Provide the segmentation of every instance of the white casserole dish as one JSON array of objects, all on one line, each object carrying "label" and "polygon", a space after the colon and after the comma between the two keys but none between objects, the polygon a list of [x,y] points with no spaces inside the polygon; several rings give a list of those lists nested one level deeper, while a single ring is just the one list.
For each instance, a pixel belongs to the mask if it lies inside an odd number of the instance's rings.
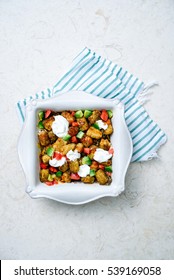
[{"label": "white casserole dish", "polygon": [[[70,91],[45,100],[34,100],[27,106],[25,120],[19,139],[18,148],[19,159],[26,177],[27,186],[26,187],[26,191],[30,196],[32,198],[39,198],[43,197],[69,204],[83,204],[105,196],[117,196],[124,191],[125,185],[125,177],[132,155],[132,142],[124,117],[124,105],[117,99],[105,99],[80,91]],[[48,187],[43,183],[40,182],[39,175],[39,154],[37,132],[37,115],[40,110],[46,110],[49,109],[56,111],[87,109],[96,109],[100,110],[105,109],[111,109],[113,113],[112,123],[114,128],[114,131],[111,137],[111,142],[114,149],[114,153],[112,161],[113,174],[112,175],[112,183],[108,186],[103,186],[96,183],[92,184],[85,184],[80,182],[60,184]]]}]

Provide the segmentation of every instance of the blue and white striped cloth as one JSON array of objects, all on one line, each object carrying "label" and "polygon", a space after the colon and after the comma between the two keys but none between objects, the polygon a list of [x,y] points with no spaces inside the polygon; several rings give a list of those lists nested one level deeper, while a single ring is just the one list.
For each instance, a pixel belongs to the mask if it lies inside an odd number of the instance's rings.
[{"label": "blue and white striped cloth", "polygon": [[125,119],[133,141],[133,150],[132,161],[144,161],[157,156],[156,152],[160,146],[166,142],[166,135],[159,127],[149,116],[140,101],[144,95],[147,88],[143,82],[118,65],[104,58],[87,48],[84,48],[73,61],[68,70],[57,82],[52,89],[48,89],[22,100],[17,103],[17,109],[21,121],[24,123],[26,107],[29,101],[37,99],[44,99],[49,98],[56,94],[58,94],[63,91],[76,90],[81,90],[105,98],[109,98],[111,99],[116,97],[122,101],[125,105]]}]

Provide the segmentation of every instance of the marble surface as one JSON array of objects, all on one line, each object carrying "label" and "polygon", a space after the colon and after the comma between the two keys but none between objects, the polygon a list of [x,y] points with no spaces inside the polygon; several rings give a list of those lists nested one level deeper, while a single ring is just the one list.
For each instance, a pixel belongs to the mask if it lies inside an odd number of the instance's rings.
[{"label": "marble surface", "polygon": [[[174,259],[174,253],[174,143],[173,129],[174,125],[174,112],[173,108],[174,96],[174,38],[173,34],[174,26],[174,1],[170,0],[161,1],[139,0],[133,1],[127,0],[89,1],[31,0],[0,0],[0,83],[1,87],[0,96],[1,119],[0,156],[1,160],[0,171],[0,185],[1,189],[0,204],[0,259]],[[17,145],[20,128],[14,105],[18,100],[47,87],[52,86],[71,61],[84,46],[88,47],[123,66],[146,82],[156,79],[161,85],[155,88],[150,96],[151,101],[145,105],[150,115],[168,135],[168,142],[160,149],[158,159],[142,163],[131,163],[126,179],[126,191],[117,198],[106,198],[81,206],[74,206],[66,205],[45,199],[32,200],[25,192],[25,178],[18,160]]]}]

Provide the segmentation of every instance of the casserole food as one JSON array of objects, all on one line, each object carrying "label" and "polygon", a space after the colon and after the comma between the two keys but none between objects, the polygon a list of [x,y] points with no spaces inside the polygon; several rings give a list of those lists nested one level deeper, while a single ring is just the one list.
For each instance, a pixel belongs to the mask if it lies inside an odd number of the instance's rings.
[{"label": "casserole food", "polygon": [[49,186],[62,183],[80,182],[92,184],[97,181],[100,185],[108,185],[111,183],[112,167],[112,156],[114,151],[111,142],[110,138],[113,132],[112,120],[113,114],[111,110],[89,110],[89,109],[74,111],[55,112],[49,109],[45,111],[39,111],[38,116],[38,137],[40,152],[40,181]]},{"label": "casserole food", "polygon": [[[71,204],[82,204],[106,196],[117,196],[124,190],[125,184],[125,175],[131,159],[132,153],[132,143],[130,135],[124,119],[124,106],[116,99],[104,99],[84,92],[76,91],[71,91],[69,92],[60,94],[49,99],[45,100],[32,100],[26,109],[25,122],[19,138],[18,149],[19,158],[26,177],[26,192],[33,198],[44,197]],[[96,182],[92,184],[86,183],[86,184],[75,182],[52,185],[48,187],[45,183],[40,181],[39,172],[40,174],[40,161],[39,159],[40,151],[37,146],[38,142],[38,130],[37,126],[38,122],[38,116],[39,112],[49,109],[54,112],[73,111],[82,110],[83,113],[88,107],[91,110],[97,110],[101,112],[103,109],[113,111],[112,124],[114,131],[110,138],[114,152],[112,159],[112,181],[108,186],[103,186]]]}]

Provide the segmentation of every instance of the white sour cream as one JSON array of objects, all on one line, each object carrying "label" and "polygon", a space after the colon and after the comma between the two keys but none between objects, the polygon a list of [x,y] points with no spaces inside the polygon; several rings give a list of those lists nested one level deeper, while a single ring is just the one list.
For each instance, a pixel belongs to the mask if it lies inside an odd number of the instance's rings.
[{"label": "white sour cream", "polygon": [[67,158],[63,157],[59,160],[58,160],[55,158],[54,158],[51,160],[49,160],[49,164],[54,167],[59,167],[63,165],[66,161],[66,159]]},{"label": "white sour cream", "polygon": [[85,177],[90,174],[90,167],[86,164],[82,165],[81,165],[79,169],[78,174],[80,177]]},{"label": "white sour cream", "polygon": [[107,151],[100,148],[96,149],[96,150],[94,154],[94,160],[95,160],[100,163],[105,162],[112,157],[112,154],[111,154]]},{"label": "white sour cream", "polygon": [[75,151],[70,150],[66,155],[69,160],[71,161],[75,161],[75,160],[80,158],[81,157],[80,153],[77,153],[79,152],[75,150]]},{"label": "white sour cream", "polygon": [[102,121],[103,120],[99,120],[95,122],[98,124],[98,125],[100,129],[102,129],[106,130],[108,127],[109,126]]},{"label": "white sour cream", "polygon": [[54,117],[55,119],[55,120],[52,124],[52,129],[54,134],[59,137],[63,137],[67,135],[69,126],[69,122],[64,117],[60,115]]}]

